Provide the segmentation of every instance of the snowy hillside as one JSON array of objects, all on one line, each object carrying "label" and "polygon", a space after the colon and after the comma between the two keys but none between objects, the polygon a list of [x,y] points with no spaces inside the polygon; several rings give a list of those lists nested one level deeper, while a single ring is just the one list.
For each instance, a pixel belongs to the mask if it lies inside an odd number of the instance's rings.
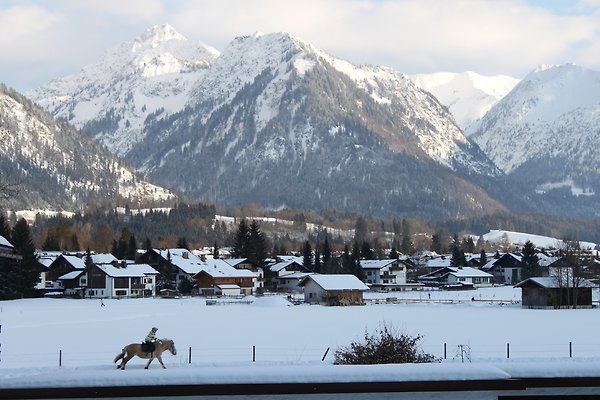
[{"label": "snowy hillside", "polygon": [[409,76],[417,86],[432,93],[437,99],[451,111],[457,123],[466,135],[473,133],[475,122],[480,119],[520,81],[517,79],[506,75],[484,76],[470,71],[460,73],[443,72],[428,74],[418,74]]},{"label": "snowy hillside", "polygon": [[182,110],[189,100],[191,87],[202,75],[209,64],[219,55],[218,51],[201,43],[191,42],[168,25],[151,27],[133,41],[120,44],[110,49],[95,63],[84,67],[80,73],[55,80],[31,92],[28,96],[56,117],[67,121],[84,130],[117,155],[124,155],[143,138],[144,122],[149,115],[167,115]]},{"label": "snowy hillside", "polygon": [[543,194],[556,190],[568,191],[573,196],[593,197],[600,192],[600,154],[597,150],[600,125],[600,72],[568,64],[557,66],[542,66],[529,74],[481,120],[479,127],[472,137],[489,157],[504,171],[535,187],[538,193]]},{"label": "snowy hillside", "polygon": [[[564,244],[562,240],[546,236],[501,230],[491,230],[491,231],[483,235],[482,236],[485,241],[489,241],[491,243],[500,243],[504,240],[508,240],[508,242],[514,245],[523,246],[528,241],[532,242],[537,248],[556,249],[563,248]],[[598,245],[595,243],[582,241],[583,242],[578,242],[582,249],[595,249]]]},{"label": "snowy hillside", "polygon": [[17,197],[9,199],[8,206],[22,208],[80,209],[91,203],[102,201],[115,202],[119,199],[128,199],[132,202],[153,203],[173,198],[173,194],[162,188],[145,182],[119,160],[71,126],[57,122],[48,114],[19,94],[0,84],[0,167],[4,181],[20,183]]}]

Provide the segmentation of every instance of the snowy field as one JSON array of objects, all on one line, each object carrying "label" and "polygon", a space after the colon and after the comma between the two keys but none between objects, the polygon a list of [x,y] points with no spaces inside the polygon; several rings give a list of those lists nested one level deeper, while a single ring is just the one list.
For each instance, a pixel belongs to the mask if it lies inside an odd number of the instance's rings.
[{"label": "snowy field", "polygon": [[[165,354],[166,374],[188,376],[193,368],[202,370],[205,376],[240,374],[245,376],[261,367],[264,375],[279,376],[295,369],[317,371],[321,368],[331,368],[334,350],[385,324],[410,335],[422,334],[422,349],[443,359],[446,344],[446,359],[436,369],[458,371],[462,368],[490,372],[483,366],[500,363],[518,369],[553,364],[589,371],[588,363],[598,364],[600,345],[597,336],[600,309],[568,310],[523,310],[519,304],[520,290],[508,286],[461,292],[424,291],[398,292],[391,294],[366,293],[368,300],[396,297],[396,303],[370,302],[366,306],[344,307],[328,307],[312,305],[293,305],[280,296],[249,297],[245,303],[206,305],[205,298],[158,299],[105,299],[103,307],[98,299],[31,299],[0,302],[0,387],[42,385],[63,380],[72,384],[80,379],[118,379],[117,384],[127,384],[122,380],[144,373],[145,360],[134,358],[124,371],[116,371],[113,359],[125,344],[142,341],[152,326],[158,327],[158,337],[171,338],[176,342],[177,356]],[[162,372],[156,359],[149,369]],[[468,357],[477,368],[465,366]],[[387,376],[383,367],[378,373],[379,378]]]}]

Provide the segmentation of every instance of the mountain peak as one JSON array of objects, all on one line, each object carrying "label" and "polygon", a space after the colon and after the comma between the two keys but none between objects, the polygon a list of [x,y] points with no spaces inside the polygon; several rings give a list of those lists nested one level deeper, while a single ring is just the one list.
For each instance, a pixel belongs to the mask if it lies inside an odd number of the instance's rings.
[{"label": "mountain peak", "polygon": [[188,40],[178,32],[169,24],[164,24],[162,25],[155,25],[152,27],[147,29],[137,38],[134,41],[133,52],[143,47],[149,47],[153,48],[158,46],[161,44],[172,40],[183,41]]}]

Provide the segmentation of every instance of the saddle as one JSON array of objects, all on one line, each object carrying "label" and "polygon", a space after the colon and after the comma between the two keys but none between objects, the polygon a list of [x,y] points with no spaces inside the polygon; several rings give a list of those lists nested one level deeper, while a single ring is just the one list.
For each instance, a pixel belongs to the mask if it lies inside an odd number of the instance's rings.
[{"label": "saddle", "polygon": [[149,353],[153,353],[155,349],[155,344],[151,342],[144,342],[142,343],[141,344],[141,348],[142,352]]}]

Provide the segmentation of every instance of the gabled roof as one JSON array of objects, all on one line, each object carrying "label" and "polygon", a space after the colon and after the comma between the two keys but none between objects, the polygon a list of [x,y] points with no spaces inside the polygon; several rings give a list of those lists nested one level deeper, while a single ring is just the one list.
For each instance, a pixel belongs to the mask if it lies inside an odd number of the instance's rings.
[{"label": "gabled roof", "polygon": [[91,256],[93,263],[98,264],[109,264],[115,261],[118,261],[116,257],[110,253],[101,253],[97,254],[91,254]]},{"label": "gabled roof", "polygon": [[220,277],[251,278],[257,277],[255,273],[249,270],[245,269],[237,269],[228,264],[222,259],[210,259],[198,264],[199,270],[195,275],[203,272],[215,278]]},{"label": "gabled roof", "polygon": [[295,260],[286,260],[288,261],[283,261],[275,264],[270,267],[271,272],[278,272],[286,268],[291,265],[295,264],[301,267],[303,267],[303,265],[301,261],[300,263]]},{"label": "gabled roof", "polygon": [[83,270],[75,270],[77,271],[72,271],[59,277],[58,276],[58,280],[69,280],[76,279],[83,274]]},{"label": "gabled roof", "polygon": [[449,271],[444,275],[451,275],[457,277],[463,278],[472,277],[493,277],[493,275],[475,268],[469,267],[456,268],[454,267],[449,267]]},{"label": "gabled roof", "polygon": [[276,277],[276,279],[302,279],[309,275],[313,275],[316,273],[310,272],[291,272],[291,273]]},{"label": "gabled roof", "polygon": [[574,286],[571,279],[562,279],[562,285],[559,278],[560,277],[532,277],[518,283],[513,287],[520,288],[528,286],[535,286],[543,288],[557,289],[561,287],[570,287],[568,288],[579,287],[594,288],[598,286],[589,280],[581,279]]},{"label": "gabled roof", "polygon": [[354,275],[350,274],[314,274],[306,277],[297,285],[304,286],[310,281],[314,281],[318,285],[325,290],[348,291],[366,291],[370,288]]},{"label": "gabled roof", "polygon": [[248,261],[248,259],[246,258],[232,258],[228,259],[223,259],[226,263],[234,267],[237,265]]},{"label": "gabled roof", "polygon": [[125,268],[114,267],[113,265],[109,264],[98,265],[99,270],[100,269],[107,275],[114,278],[119,277],[144,277],[150,275],[157,275],[158,271],[154,270],[153,268],[146,264],[133,264],[129,265]]},{"label": "gabled roof", "polygon": [[360,264],[363,269],[381,269],[397,261],[397,259],[384,259],[382,260],[360,260]]},{"label": "gabled roof", "polygon": [[75,269],[79,270],[83,270],[85,267],[85,261],[81,258],[74,256],[66,255],[62,255],[57,258],[57,259],[62,257],[65,261],[66,261]]},{"label": "gabled roof", "polygon": [[429,268],[438,268],[449,267],[451,262],[451,257],[438,257],[436,258],[430,259],[426,261],[426,267]]},{"label": "gabled roof", "polygon": [[14,247],[7,239],[0,235],[0,246],[11,248],[15,248]]}]

